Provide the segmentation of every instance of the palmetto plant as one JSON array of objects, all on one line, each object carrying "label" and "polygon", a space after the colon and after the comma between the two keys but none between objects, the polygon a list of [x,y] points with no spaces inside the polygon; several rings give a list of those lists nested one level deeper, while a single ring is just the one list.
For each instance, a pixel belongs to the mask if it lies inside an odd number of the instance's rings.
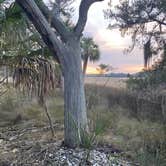
[{"label": "palmetto plant", "polygon": [[[64,80],[64,125],[64,136],[65,140],[64,141],[66,145],[73,148],[79,146],[81,143],[80,127],[88,130],[85,95],[83,78],[81,66],[81,55],[80,40],[88,18],[88,13],[90,6],[97,2],[101,2],[104,0],[84,0],[80,2],[79,15],[77,23],[73,25],[71,29],[65,25],[63,19],[60,14],[59,5],[55,8],[56,12],[58,9],[58,13],[52,15],[50,20],[50,15],[52,12],[49,7],[45,4],[43,0],[15,0],[16,4],[19,6],[29,19],[36,29],[40,35],[44,42],[52,53],[54,58],[60,63],[63,70]],[[69,113],[76,122],[77,128],[72,128],[72,122],[69,117]],[[58,0],[54,1],[58,3]]]},{"label": "palmetto plant", "polygon": [[110,66],[105,64],[101,64],[96,68],[99,73],[100,74],[104,74],[108,72],[108,71],[113,69],[114,68]]},{"label": "palmetto plant", "polygon": [[14,58],[12,57],[8,57],[3,60],[2,66],[6,66],[7,67],[13,72],[13,83],[14,87],[22,92],[28,96],[33,97],[37,97],[39,104],[41,105],[45,112],[48,118],[52,133],[53,136],[54,134],[53,125],[49,114],[47,109],[46,102],[46,98],[49,94],[51,91],[55,89],[57,84],[58,84],[58,80],[56,76],[57,72],[56,68],[56,64],[51,60],[39,57],[32,57],[18,56]]},{"label": "palmetto plant", "polygon": [[87,73],[86,72],[87,66],[89,60],[93,62],[98,61],[100,58],[100,53],[98,45],[96,44],[95,43],[92,38],[88,37],[86,38],[85,36],[83,39],[82,37],[81,44],[82,52],[83,68],[83,74]]},{"label": "palmetto plant", "polygon": [[[3,9],[2,7],[1,13],[4,13],[1,15],[0,44],[0,67],[5,66],[12,73],[13,79],[14,86],[25,94],[32,97],[37,97],[40,105],[44,108],[50,124],[52,131],[53,135],[53,126],[47,109],[46,102],[46,97],[49,93],[51,91],[55,89],[57,84],[59,80],[58,69],[58,64],[50,57],[50,53],[43,43],[37,32],[28,20],[22,13],[18,6],[14,4],[10,6],[10,9]],[[7,77],[9,76],[7,73]]]}]

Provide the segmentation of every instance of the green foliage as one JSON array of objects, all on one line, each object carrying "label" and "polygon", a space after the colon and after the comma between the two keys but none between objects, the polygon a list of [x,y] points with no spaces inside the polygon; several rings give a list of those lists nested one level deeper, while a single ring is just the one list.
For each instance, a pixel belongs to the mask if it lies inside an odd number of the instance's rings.
[{"label": "green foliage", "polygon": [[49,57],[51,54],[42,41],[41,37],[40,36],[23,12],[16,2],[12,2],[7,5],[1,9],[2,17],[1,15],[1,20],[0,25],[1,23],[0,36],[1,37],[0,44],[1,58],[3,59],[7,57],[12,57],[17,59],[18,56],[42,56]]},{"label": "green foliage", "polygon": [[11,88],[10,87],[10,90],[8,86],[8,91],[6,93],[1,96],[0,97],[0,126],[4,126],[11,125],[15,122],[18,123],[15,120],[19,114],[18,112],[18,108],[19,108],[21,104],[21,100],[20,102],[19,100],[16,96],[16,94],[15,90]]},{"label": "green foliage", "polygon": [[[125,90],[118,89],[114,89],[109,87],[98,87],[98,91],[94,88],[89,88],[88,91],[89,93],[90,89],[92,94],[98,92],[97,95],[98,97],[100,94],[100,99],[102,99],[99,104],[98,102],[94,103],[93,112],[89,116],[89,118],[96,122],[99,132],[102,127],[99,126],[108,126],[99,134],[103,137],[98,137],[97,141],[102,144],[110,144],[117,148],[122,150],[124,152],[121,155],[128,158],[136,163],[140,163],[140,165],[147,166],[147,165],[164,166],[165,161],[166,157],[166,143],[165,145],[166,133],[165,126],[162,121],[160,116],[159,123],[153,121],[147,120],[152,116],[156,118],[159,113],[159,109],[153,105],[153,101],[149,103],[145,100],[138,103],[137,94],[132,94]],[[102,102],[104,98],[108,98],[108,105]],[[149,112],[148,116],[140,115],[141,112],[145,114]],[[155,111],[158,111],[156,116]],[[97,114],[97,118],[95,118]]]},{"label": "green foliage", "polygon": [[93,117],[91,116],[89,125],[90,127],[90,131],[86,132],[88,131],[83,130],[81,131],[82,139],[82,147],[87,148],[85,149],[90,149],[94,147],[94,146],[98,144],[98,137],[101,137],[106,131],[110,125],[111,123],[112,118],[112,114],[106,111],[97,111],[96,109],[96,112],[93,112]]},{"label": "green foliage", "polygon": [[0,0],[0,4],[4,2],[6,0]]},{"label": "green foliage", "polygon": [[121,32],[122,36],[129,35],[130,35],[132,40],[132,45],[125,51],[129,52],[133,50],[135,46],[136,45],[140,45],[138,46],[144,47],[144,58],[145,66],[147,66],[150,61],[151,58],[157,55],[160,57],[161,50],[163,50],[163,47],[165,43],[166,23],[165,16],[166,18],[166,5],[165,0],[133,0],[135,1],[129,0],[123,0],[125,1],[120,1],[120,2],[113,10],[111,2],[109,4],[109,9],[105,11],[105,15],[108,20],[110,20],[110,23],[109,28],[119,28]]},{"label": "green foliage", "polygon": [[96,137],[95,133],[90,132],[92,133],[90,133],[84,130],[81,131],[81,136],[82,140],[81,141],[81,145],[82,147],[90,150],[94,145],[96,142]]},{"label": "green foliage", "polygon": [[[163,50],[161,55],[161,59],[159,60],[154,64],[147,70],[145,70],[137,74],[137,76],[130,76],[128,80],[127,81],[127,87],[130,89],[137,89],[135,90],[141,89],[145,89],[151,86],[152,87],[156,87],[156,86],[164,84],[166,81],[166,46],[164,43]],[[147,57],[145,57],[145,66],[146,66],[149,60],[150,57],[151,59],[151,56],[147,55]],[[149,49],[145,48],[147,49],[144,51],[148,52],[145,54],[148,54],[149,50]]]},{"label": "green foliage", "polygon": [[5,20],[7,23],[12,22],[16,22],[22,19],[23,17],[23,13],[20,7],[15,3],[14,3],[8,8],[6,8],[5,13]]},{"label": "green foliage", "polygon": [[92,38],[89,37],[85,38],[87,37],[83,37],[81,41],[82,55],[82,59],[85,60],[87,55],[89,59],[89,60],[93,62],[98,61],[100,57],[100,53],[98,45],[96,44],[95,43]]},{"label": "green foliage", "polygon": [[112,69],[113,68],[108,65],[104,64],[101,64],[96,68],[99,73],[100,74],[104,74],[108,72],[108,71]]},{"label": "green foliage", "polygon": [[138,121],[135,119],[128,118],[124,117],[120,117],[118,121],[117,119],[117,124],[114,129],[115,134],[118,138],[118,140],[112,140],[116,145],[125,150],[125,153],[137,162],[142,166],[152,165],[159,166],[164,166],[165,160],[166,159],[165,150],[166,146],[165,141],[166,137],[165,132],[164,125],[161,125],[147,121]]},{"label": "green foliage", "polygon": [[[130,160],[134,161],[134,163],[140,163],[141,166],[147,166],[151,165],[160,166],[164,166],[166,157],[166,146],[165,142],[166,136],[166,129],[164,125],[146,120],[131,118],[129,109],[124,109],[124,106],[120,106],[122,102],[126,102],[126,98],[130,98],[129,97],[126,91],[121,91],[115,90],[109,87],[102,88],[100,86],[98,89],[98,95],[100,94],[101,103],[94,103],[93,110],[88,110],[89,118],[89,132],[81,132],[84,136],[83,135],[82,145],[87,149],[87,153],[85,157],[88,160],[90,150],[98,144],[111,145],[115,148],[123,151],[123,153],[118,154],[118,158],[122,156]],[[4,100],[1,99],[2,106],[6,109],[8,107],[13,106],[9,110],[8,114],[3,114],[4,110],[0,109],[1,124],[3,120],[4,122],[4,117],[8,118],[8,122],[11,114],[13,116],[12,112],[14,113],[13,107],[14,108],[16,107],[17,111],[23,115],[24,119],[33,119],[35,125],[45,125],[45,117],[40,107],[35,103],[30,103],[24,104],[19,108],[16,101],[17,99],[20,103],[20,98],[22,99],[22,97],[19,98],[13,93],[9,94],[10,99],[4,98]],[[57,129],[61,133],[56,133],[58,138],[62,139],[63,136],[62,127],[64,115],[63,108],[64,103],[61,94],[56,93],[55,98],[48,98],[48,107],[52,116],[54,121],[61,126]],[[112,104],[108,105],[103,103],[103,99],[108,96],[109,93],[117,99],[119,94],[119,103],[117,103],[119,106]],[[88,92],[94,93],[95,89],[89,88]],[[134,104],[132,99],[126,103],[129,104]],[[113,100],[113,97],[109,100]],[[13,121],[13,117],[10,119]],[[21,103],[18,104],[21,105]]]},{"label": "green foliage", "polygon": [[[55,78],[57,76],[59,80],[59,72],[57,75],[54,69],[58,69],[60,67],[56,64],[51,62],[53,59],[50,58],[51,54],[47,47],[46,48],[39,35],[17,4],[18,3],[12,3],[4,9],[5,17],[1,23],[0,44],[0,53],[1,51],[0,57],[1,59],[0,66],[4,65],[10,68],[14,72],[13,76],[16,87],[22,87],[23,91],[27,90],[28,95],[30,91],[37,95],[41,99],[45,95],[49,88],[54,87],[56,83]],[[47,86],[46,84],[47,81]]]},{"label": "green foliage", "polygon": [[0,109],[4,111],[11,112],[15,110],[18,105],[18,103],[16,102],[19,102],[15,100],[17,99],[15,99],[11,96],[8,95],[4,97],[1,101],[1,105]]},{"label": "green foliage", "polygon": [[31,106],[31,103],[28,107],[24,108],[24,112],[23,113],[25,117],[32,120],[33,119],[41,120],[41,111],[42,111],[40,107],[38,105],[32,104]]},{"label": "green foliage", "polygon": [[157,166],[164,166],[165,161],[166,157],[165,153],[166,148],[166,144],[164,140],[166,139],[165,131],[164,126],[159,126],[155,124],[153,124],[150,128],[145,126],[144,127],[141,131],[140,129],[140,133],[139,133],[142,139],[142,149],[139,149],[137,152],[137,157],[139,162],[144,166],[152,164],[152,163]]},{"label": "green foliage", "polygon": [[95,43],[92,38],[89,37],[85,38],[87,37],[83,37],[81,40],[81,52],[82,50],[81,54],[83,62],[83,71],[84,75],[86,73],[86,69],[87,67],[88,61],[94,62],[99,60],[100,58],[100,51],[98,45],[96,44]]},{"label": "green foliage", "polygon": [[127,86],[129,89],[138,90],[147,89],[149,87],[156,87],[165,83],[166,81],[166,69],[161,70],[159,69],[155,69],[153,70],[145,71],[138,74],[140,75],[136,76],[130,76],[128,80],[125,82],[127,82]]}]

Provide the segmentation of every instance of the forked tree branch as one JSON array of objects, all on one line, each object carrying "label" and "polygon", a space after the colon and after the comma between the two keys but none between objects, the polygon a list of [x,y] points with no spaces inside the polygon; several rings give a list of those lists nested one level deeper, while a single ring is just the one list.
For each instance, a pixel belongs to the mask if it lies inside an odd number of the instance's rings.
[{"label": "forked tree branch", "polygon": [[77,36],[78,37],[80,37],[81,36],[87,21],[88,11],[90,7],[93,3],[98,2],[105,1],[103,0],[82,0],[79,8],[79,18],[77,23],[74,29],[74,31]]},{"label": "forked tree branch", "polygon": [[70,38],[72,34],[67,28],[56,16],[57,15],[52,15],[50,11],[47,6],[43,3],[43,2],[42,0],[39,4],[39,7],[42,12],[47,19],[48,20],[50,19],[51,24],[55,29],[58,33],[63,41],[65,42]]},{"label": "forked tree branch", "polygon": [[[35,0],[16,0],[16,1],[18,4],[23,10],[27,15],[28,17],[32,22],[37,30],[41,35],[44,41],[53,53],[55,58],[57,61],[61,61],[62,57],[61,55],[62,48],[62,44],[53,31],[49,25],[49,24],[44,16],[34,1]],[[55,51],[56,49],[56,53]]]}]

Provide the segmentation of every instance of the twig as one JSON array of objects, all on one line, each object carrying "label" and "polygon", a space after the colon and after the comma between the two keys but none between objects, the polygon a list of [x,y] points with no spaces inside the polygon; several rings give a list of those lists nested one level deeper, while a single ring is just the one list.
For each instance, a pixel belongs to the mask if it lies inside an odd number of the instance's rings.
[{"label": "twig", "polygon": [[49,113],[47,107],[46,103],[44,101],[43,107],[47,117],[49,121],[50,129],[51,129],[52,137],[56,136],[55,135],[53,124]]}]

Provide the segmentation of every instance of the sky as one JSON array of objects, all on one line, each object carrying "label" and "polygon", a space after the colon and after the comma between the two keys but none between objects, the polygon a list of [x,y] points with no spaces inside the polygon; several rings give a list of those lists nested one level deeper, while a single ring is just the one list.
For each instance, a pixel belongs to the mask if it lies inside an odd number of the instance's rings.
[{"label": "sky", "polygon": [[[94,41],[99,45],[101,56],[100,60],[96,63],[89,63],[87,71],[87,73],[96,73],[96,67],[100,64],[102,63],[107,64],[114,67],[114,71],[112,72],[117,72],[134,73],[140,71],[143,67],[143,50],[136,48],[129,54],[125,54],[124,51],[127,47],[128,48],[131,43],[130,37],[122,38],[120,33],[118,29],[112,30],[110,30],[107,28],[109,24],[109,20],[104,19],[104,17],[103,10],[108,8],[108,4],[109,0],[105,0],[104,2],[98,2],[92,5],[89,11],[88,16],[88,20],[84,31],[84,35],[89,37],[93,37]],[[78,17],[78,9],[80,1],[81,0],[77,0],[75,7],[76,11],[75,18],[74,16],[74,21],[76,21]],[[118,0],[112,0],[112,4],[114,5],[118,3]]]},{"label": "sky", "polygon": [[[143,66],[143,50],[136,48],[129,54],[124,54],[124,50],[128,48],[130,46],[131,42],[130,37],[128,37],[122,38],[120,33],[118,29],[110,30],[107,28],[109,24],[109,20],[104,19],[104,15],[103,10],[108,8],[108,2],[111,0],[105,0],[102,2],[98,2],[92,5],[90,9],[88,14],[88,18],[86,26],[84,30],[84,36],[91,37],[93,37],[94,41],[99,45],[101,59],[97,62],[88,64],[87,73],[97,73],[96,69],[98,65],[102,63],[105,64],[112,66],[114,68],[113,72],[135,73],[142,70]],[[75,10],[75,12],[73,15],[73,21],[75,24],[78,18],[78,15],[80,0],[76,0],[73,5]],[[119,0],[112,0],[112,5],[114,5],[118,4]],[[49,0],[44,0],[47,1]]]}]

